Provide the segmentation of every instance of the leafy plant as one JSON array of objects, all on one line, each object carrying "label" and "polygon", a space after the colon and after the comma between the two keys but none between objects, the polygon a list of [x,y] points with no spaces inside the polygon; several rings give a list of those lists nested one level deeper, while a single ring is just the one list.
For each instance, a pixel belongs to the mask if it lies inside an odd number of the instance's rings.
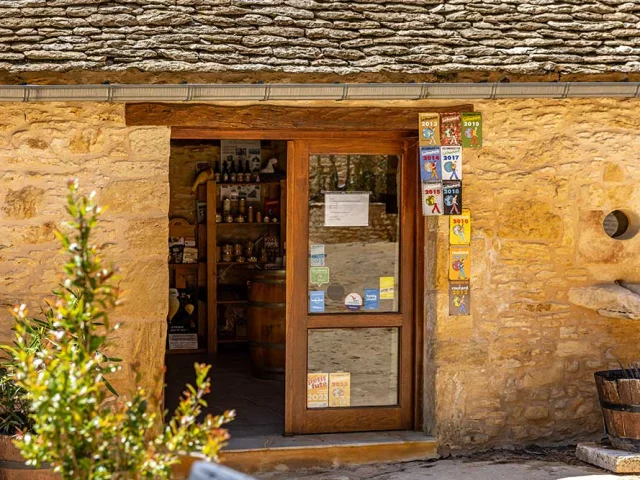
[{"label": "leafy plant", "polygon": [[228,438],[228,432],[220,427],[233,418],[234,412],[226,412],[220,416],[206,415],[201,423],[197,420],[206,404],[204,397],[209,391],[208,366],[196,364],[196,386],[187,386],[176,412],[165,427],[158,428],[159,419],[157,400],[139,388],[130,400],[109,397],[109,386],[104,377],[118,369],[117,362],[101,353],[108,342],[109,337],[119,326],[110,324],[108,311],[118,304],[118,291],[114,284],[114,269],[103,266],[98,247],[92,243],[91,233],[98,223],[101,210],[93,201],[93,194],[88,197],[79,196],[76,182],[70,182],[67,209],[71,217],[69,234],[59,232],[58,237],[70,258],[63,268],[66,275],[62,290],[52,308],[52,324],[41,347],[34,350],[28,349],[30,321],[25,306],[16,307],[13,312],[16,319],[16,346],[8,348],[14,358],[15,365],[10,372],[19,388],[27,392],[33,430],[15,441],[29,465],[49,464],[65,479],[155,479],[170,478],[172,465],[179,463],[181,455],[198,453],[211,460],[216,460],[218,453]]}]

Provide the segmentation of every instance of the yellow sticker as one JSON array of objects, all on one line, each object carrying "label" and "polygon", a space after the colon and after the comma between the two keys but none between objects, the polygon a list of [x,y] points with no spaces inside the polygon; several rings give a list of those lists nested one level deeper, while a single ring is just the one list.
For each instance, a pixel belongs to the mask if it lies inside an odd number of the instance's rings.
[{"label": "yellow sticker", "polygon": [[395,295],[395,277],[380,277],[380,300],[393,300]]},{"label": "yellow sticker", "polygon": [[449,280],[470,280],[471,264],[470,246],[451,246],[450,249],[449,274]]},{"label": "yellow sticker", "polygon": [[461,215],[450,215],[450,220],[449,241],[451,245],[469,245],[471,237],[471,225],[470,210],[463,208],[461,211]]},{"label": "yellow sticker", "polygon": [[329,407],[350,407],[350,372],[338,372],[329,374]]},{"label": "yellow sticker", "polygon": [[307,378],[307,408],[324,408],[328,407],[328,385],[329,373],[308,373]]}]

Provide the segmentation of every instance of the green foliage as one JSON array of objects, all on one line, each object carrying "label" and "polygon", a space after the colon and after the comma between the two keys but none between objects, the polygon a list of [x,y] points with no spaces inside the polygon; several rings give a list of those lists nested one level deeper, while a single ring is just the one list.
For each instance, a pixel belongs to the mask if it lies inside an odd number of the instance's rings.
[{"label": "green foliage", "polygon": [[105,376],[118,370],[117,361],[102,354],[110,336],[119,326],[110,324],[108,311],[117,305],[118,290],[114,285],[114,269],[103,266],[97,247],[92,244],[91,233],[97,224],[102,209],[93,203],[93,195],[85,198],[77,194],[77,183],[70,183],[67,210],[71,218],[71,234],[59,233],[58,237],[70,258],[63,268],[66,275],[63,289],[52,307],[51,325],[39,348],[29,349],[26,344],[33,338],[29,330],[32,323],[24,306],[15,308],[16,328],[16,345],[8,349],[14,357],[14,365],[10,372],[18,387],[27,392],[33,429],[15,441],[29,465],[48,463],[65,479],[155,479],[170,478],[172,465],[178,463],[181,455],[198,453],[213,461],[229,436],[222,426],[233,418],[233,411],[219,416],[207,415],[201,423],[197,420],[206,404],[204,397],[209,391],[208,366],[196,364],[196,387],[188,386],[173,417],[165,427],[160,428],[156,400],[140,388],[129,401],[112,395]]}]

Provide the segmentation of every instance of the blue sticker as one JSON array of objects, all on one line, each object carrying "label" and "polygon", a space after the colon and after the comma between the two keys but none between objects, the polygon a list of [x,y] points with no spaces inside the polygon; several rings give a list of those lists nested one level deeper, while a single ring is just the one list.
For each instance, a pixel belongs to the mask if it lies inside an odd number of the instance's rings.
[{"label": "blue sticker", "polygon": [[379,301],[380,297],[378,289],[364,289],[364,310],[379,310]]},{"label": "blue sticker", "polygon": [[325,303],[324,299],[325,291],[310,291],[309,294],[309,313],[323,313],[325,310]]}]

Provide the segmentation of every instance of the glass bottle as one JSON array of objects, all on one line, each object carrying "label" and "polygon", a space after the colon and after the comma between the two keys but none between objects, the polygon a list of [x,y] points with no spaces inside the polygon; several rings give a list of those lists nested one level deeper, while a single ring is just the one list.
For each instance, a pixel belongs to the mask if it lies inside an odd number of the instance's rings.
[{"label": "glass bottle", "polygon": [[222,172],[221,177],[222,175],[222,182],[224,183],[228,183],[229,181],[229,174],[227,161],[224,161],[223,163]]},{"label": "glass bottle", "polygon": [[246,202],[245,198],[240,198],[239,203],[239,215],[243,216],[244,217],[246,213]]},{"label": "glass bottle", "polygon": [[244,181],[247,182],[251,182],[252,180],[252,176],[250,167],[249,163],[249,159],[245,161],[244,172]]},{"label": "glass bottle", "polygon": [[219,183],[221,180],[221,174],[218,161],[215,161],[214,174],[214,179],[216,183]]},{"label": "glass bottle", "polygon": [[250,205],[248,208],[248,223],[253,223],[254,221],[254,211],[253,206]]},{"label": "glass bottle", "polygon": [[234,160],[233,162],[232,160],[229,175],[229,180],[231,183],[235,183],[237,180],[237,174],[235,164]]}]

